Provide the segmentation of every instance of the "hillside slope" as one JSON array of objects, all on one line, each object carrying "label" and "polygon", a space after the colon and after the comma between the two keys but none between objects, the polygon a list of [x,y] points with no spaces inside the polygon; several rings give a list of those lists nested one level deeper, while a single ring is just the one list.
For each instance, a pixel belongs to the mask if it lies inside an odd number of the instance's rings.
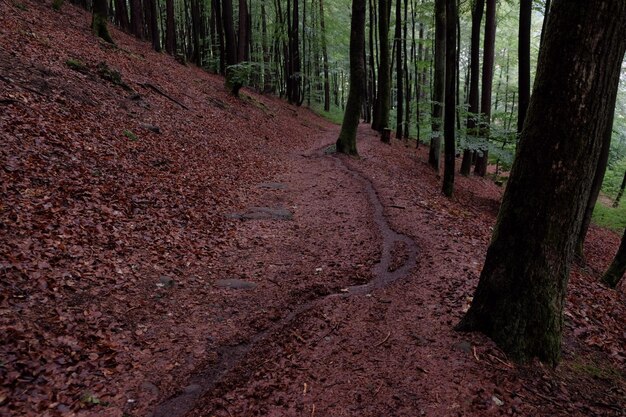
[{"label": "hillside slope", "polygon": [[[57,14],[47,2],[28,1],[22,2],[1,1],[0,6],[0,198],[0,300],[3,334],[0,403],[7,403],[12,415],[36,415],[54,412],[54,403],[77,410],[83,394],[118,404],[126,402],[124,387],[138,386],[145,378],[145,363],[155,356],[147,353],[155,341],[177,340],[166,355],[180,359],[195,336],[191,330],[173,325],[159,326],[164,313],[193,312],[204,298],[194,282],[188,282],[170,299],[163,288],[173,279],[217,273],[219,254],[235,221],[223,215],[242,209],[255,192],[248,189],[282,168],[275,153],[304,146],[308,136],[326,123],[306,110],[291,107],[277,99],[245,91],[241,100],[227,95],[221,78],[177,63],[172,57],[152,51],[150,46],[112,28],[117,48],[102,42],[88,31],[90,15],[68,4]],[[138,342],[144,328],[157,329],[150,342]],[[138,320],[134,312],[145,307],[149,313]],[[175,376],[187,373],[188,369],[166,370]]]}]

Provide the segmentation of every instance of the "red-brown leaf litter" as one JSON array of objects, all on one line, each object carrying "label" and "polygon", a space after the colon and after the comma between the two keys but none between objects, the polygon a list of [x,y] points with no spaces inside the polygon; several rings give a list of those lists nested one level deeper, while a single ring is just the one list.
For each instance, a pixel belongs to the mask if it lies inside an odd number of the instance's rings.
[{"label": "red-brown leaf litter", "polygon": [[338,157],[331,148],[339,129],[306,109],[244,89],[239,99],[227,94],[222,78],[182,64],[113,28],[114,48],[89,33],[90,14],[67,4],[57,13],[48,1],[0,2],[0,416],[456,416],[511,415],[530,416],[624,416],[626,407],[626,285],[612,291],[597,282],[620,243],[617,233],[592,226],[586,246],[587,266],[573,266],[568,292],[562,362],[555,370],[537,362],[515,365],[486,337],[452,330],[468,306],[479,275],[503,190],[487,178],[457,176],[453,199],[440,195],[440,180],[426,162],[427,151],[398,141],[385,146],[366,124],[358,129],[359,158]]}]

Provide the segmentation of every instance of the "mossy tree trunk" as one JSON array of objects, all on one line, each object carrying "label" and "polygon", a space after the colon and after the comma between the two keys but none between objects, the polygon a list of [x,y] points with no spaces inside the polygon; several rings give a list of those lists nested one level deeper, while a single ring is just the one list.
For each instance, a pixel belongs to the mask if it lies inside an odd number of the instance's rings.
[{"label": "mossy tree trunk", "polygon": [[108,30],[107,22],[108,16],[108,4],[106,0],[94,0],[93,5],[92,21],[91,25],[92,31],[95,35],[112,44],[115,44]]},{"label": "mossy tree trunk", "polygon": [[626,230],[625,230],[622,238],[620,246],[616,255],[610,266],[602,278],[602,281],[612,288],[615,288],[620,281],[623,277],[626,272]]},{"label": "mossy tree trunk", "polygon": [[347,104],[339,137],[336,143],[337,151],[343,153],[357,156],[356,135],[361,113],[361,107],[365,90],[363,87],[365,79],[365,65],[364,61],[365,45],[365,0],[352,0],[352,7],[351,29],[350,46],[350,84]]},{"label": "mossy tree trunk", "polygon": [[515,360],[522,361],[535,357],[555,365],[560,358],[563,323],[563,308],[570,266],[604,136],[613,108],[608,99],[618,87],[621,65],[626,47],[626,3],[622,0],[554,0],[552,6],[539,61],[534,89],[517,153],[486,259],[471,307],[456,329],[467,331],[481,331],[490,337]]}]

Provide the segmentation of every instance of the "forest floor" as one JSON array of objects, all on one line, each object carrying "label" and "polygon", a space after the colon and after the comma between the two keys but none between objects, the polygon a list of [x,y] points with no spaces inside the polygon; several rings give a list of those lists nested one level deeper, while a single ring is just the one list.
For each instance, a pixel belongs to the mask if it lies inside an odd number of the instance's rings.
[{"label": "forest floor", "polygon": [[426,163],[426,151],[396,140],[385,146],[365,124],[359,128],[359,158],[340,157],[331,151],[339,128],[303,109],[245,89],[241,99],[226,95],[222,78],[182,64],[113,28],[116,48],[95,39],[88,30],[90,15],[68,4],[55,13],[48,2],[0,0],[0,412],[0,416],[466,416],[470,415],[571,416],[623,416],[626,405],[626,285],[611,291],[597,282],[620,243],[617,233],[593,226],[586,245],[587,265],[573,267],[566,306],[563,360],[556,370],[538,363],[515,365],[483,335],[458,333],[452,329],[468,306],[481,269],[503,190],[487,178],[457,177],[453,199],[440,194],[440,180]]}]

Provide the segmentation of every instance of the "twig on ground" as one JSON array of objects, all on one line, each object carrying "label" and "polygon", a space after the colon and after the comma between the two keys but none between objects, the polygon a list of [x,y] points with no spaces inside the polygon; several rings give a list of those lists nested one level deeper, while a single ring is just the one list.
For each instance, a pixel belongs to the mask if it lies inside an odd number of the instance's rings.
[{"label": "twig on ground", "polygon": [[390,337],[391,333],[391,331],[389,331],[385,338],[380,342],[375,345],[374,347],[378,347],[382,345],[386,342],[387,342]]},{"label": "twig on ground", "polygon": [[478,357],[476,348],[474,345],[473,350],[473,354],[475,358],[478,362],[480,361],[479,357]]},{"label": "twig on ground", "polygon": [[499,358],[488,353],[487,352],[487,356],[488,356],[493,359],[499,362],[507,367],[511,369],[514,369],[514,366]]},{"label": "twig on ground", "polygon": [[166,98],[177,104],[183,108],[187,110],[189,110],[189,108],[176,99],[167,94],[161,90],[161,89],[154,85],[150,83],[140,83],[140,85],[141,85],[152,90]]}]

